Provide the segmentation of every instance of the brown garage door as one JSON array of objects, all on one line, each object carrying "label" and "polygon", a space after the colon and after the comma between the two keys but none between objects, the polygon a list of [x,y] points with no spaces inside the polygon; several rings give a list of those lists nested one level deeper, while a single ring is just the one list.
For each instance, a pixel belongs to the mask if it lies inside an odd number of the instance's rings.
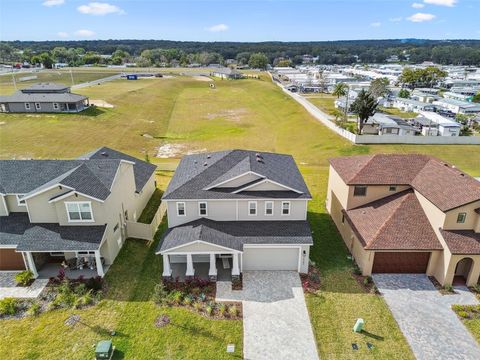
[{"label": "brown garage door", "polygon": [[0,270],[25,270],[25,266],[22,255],[21,253],[17,252],[13,249],[0,249]]},{"label": "brown garage door", "polygon": [[426,272],[430,256],[430,252],[376,252],[374,258],[373,273],[424,273]]}]

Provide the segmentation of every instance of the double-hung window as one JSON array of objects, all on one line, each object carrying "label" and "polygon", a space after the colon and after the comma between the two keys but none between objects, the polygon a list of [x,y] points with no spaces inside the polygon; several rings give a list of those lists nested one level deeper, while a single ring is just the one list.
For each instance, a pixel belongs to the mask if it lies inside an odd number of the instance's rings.
[{"label": "double-hung window", "polygon": [[207,207],[207,203],[205,202],[199,202],[199,216],[207,216],[208,214]]},{"label": "double-hung window", "polygon": [[25,103],[25,108],[26,110],[30,110],[30,103]]},{"label": "double-hung window", "polygon": [[91,202],[65,202],[67,210],[68,220],[70,222],[94,222],[92,209]]},{"label": "double-hung window", "polygon": [[282,215],[290,215],[290,203],[289,201],[286,201],[282,202]]},{"label": "double-hung window", "polygon": [[248,202],[248,215],[252,216],[256,216],[257,214],[257,202],[255,201],[252,201]]},{"label": "double-hung window", "polygon": [[466,217],[468,215],[464,212],[460,212],[462,213],[458,213],[457,218],[457,223],[465,223]]},{"label": "double-hung window", "polygon": [[41,110],[41,106],[40,103],[35,103],[35,106],[36,110]]},{"label": "double-hung window", "polygon": [[177,215],[180,216],[186,216],[186,211],[185,202],[177,202]]},{"label": "double-hung window", "polygon": [[59,108],[59,104],[57,103],[53,103],[53,108],[54,110],[58,110]]},{"label": "double-hung window", "polygon": [[273,213],[274,205],[273,201],[266,201],[265,204],[265,215],[268,216],[273,216]]}]

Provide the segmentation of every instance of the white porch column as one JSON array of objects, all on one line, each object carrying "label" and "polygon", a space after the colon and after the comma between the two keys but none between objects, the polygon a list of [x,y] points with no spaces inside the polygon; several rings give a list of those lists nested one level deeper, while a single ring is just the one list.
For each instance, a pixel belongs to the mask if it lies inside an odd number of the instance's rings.
[{"label": "white porch column", "polygon": [[99,251],[95,251],[95,256],[97,272],[98,276],[103,277],[104,275],[103,265],[102,265],[100,253]]},{"label": "white porch column", "polygon": [[168,254],[163,254],[163,272],[162,276],[165,277],[170,277],[172,274],[171,266],[170,265],[169,258]]},{"label": "white porch column", "polygon": [[232,272],[232,276],[238,276],[240,275],[239,266],[239,254],[237,253],[233,253],[233,261]]},{"label": "white porch column", "polygon": [[194,270],[195,272],[193,265],[192,255],[193,254],[189,253],[187,255],[187,263],[186,276],[194,276]]},{"label": "white porch column", "polygon": [[29,270],[32,271],[33,274],[36,279],[38,277],[38,273],[35,265],[33,257],[31,252],[25,252],[27,258],[28,266]]},{"label": "white porch column", "polygon": [[209,272],[209,276],[217,276],[216,259],[216,257],[214,253],[211,253],[210,256],[210,263]]}]

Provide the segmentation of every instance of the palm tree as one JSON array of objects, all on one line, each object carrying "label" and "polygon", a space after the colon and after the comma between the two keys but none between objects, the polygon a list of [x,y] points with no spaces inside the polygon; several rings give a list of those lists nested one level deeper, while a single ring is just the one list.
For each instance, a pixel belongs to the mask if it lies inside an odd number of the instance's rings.
[{"label": "palm tree", "polygon": [[361,90],[358,95],[354,102],[352,103],[351,107],[351,111],[357,115],[358,119],[358,134],[361,134],[365,123],[369,118],[375,114],[378,106],[379,105],[374,96],[365,90]]},{"label": "palm tree", "polygon": [[333,95],[337,96],[337,98],[341,97],[342,96],[346,96],[348,91],[348,85],[344,83],[337,83],[335,86],[333,93]]}]

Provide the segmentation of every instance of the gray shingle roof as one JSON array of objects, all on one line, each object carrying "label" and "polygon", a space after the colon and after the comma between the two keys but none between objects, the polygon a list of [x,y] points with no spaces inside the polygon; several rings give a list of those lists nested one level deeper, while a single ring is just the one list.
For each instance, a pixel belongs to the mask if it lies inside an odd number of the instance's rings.
[{"label": "gray shingle roof", "polygon": [[[134,174],[137,192],[140,192],[155,170],[156,166],[134,158],[111,149],[103,147],[77,160],[0,160],[0,191],[5,194],[31,194],[57,184],[72,188],[81,193],[103,200],[109,196],[111,187],[121,160],[126,160],[134,162]],[[101,153],[109,154],[107,156],[101,155]]]},{"label": "gray shingle roof", "polygon": [[62,91],[68,91],[69,87],[63,84],[55,83],[50,83],[46,82],[48,83],[40,83],[34,84],[27,88],[20,90],[23,92],[46,92],[53,91],[57,92]]},{"label": "gray shingle roof", "polygon": [[[223,199],[252,198],[261,196],[274,197],[281,193],[281,197],[298,198],[312,198],[302,176],[299,171],[292,156],[288,155],[262,152],[258,153],[261,157],[261,162],[257,161],[257,152],[245,150],[232,150],[227,151],[190,155],[185,156],[180,163],[163,197],[165,199]],[[242,174],[248,171],[251,171],[273,181],[301,192],[299,193],[293,191],[243,192],[232,194],[233,189],[217,188],[205,190],[210,187],[228,179]]]},{"label": "gray shingle roof", "polygon": [[79,226],[62,226],[52,223],[30,223],[27,213],[10,213],[10,215],[5,217],[0,217],[0,245],[16,245],[17,251],[91,251],[98,250],[107,225]]},{"label": "gray shingle roof", "polygon": [[20,103],[29,102],[36,102],[40,103],[45,102],[51,103],[55,102],[59,103],[66,102],[72,102],[76,103],[87,99],[87,97],[82,95],[71,93],[24,93],[19,91],[9,96],[0,96],[0,102]]},{"label": "gray shingle roof", "polygon": [[236,250],[243,251],[244,244],[300,244],[313,245],[310,227],[307,221],[215,221],[203,218],[167,230],[164,234],[160,243],[157,248],[157,252],[163,251],[198,240],[225,247]]}]

